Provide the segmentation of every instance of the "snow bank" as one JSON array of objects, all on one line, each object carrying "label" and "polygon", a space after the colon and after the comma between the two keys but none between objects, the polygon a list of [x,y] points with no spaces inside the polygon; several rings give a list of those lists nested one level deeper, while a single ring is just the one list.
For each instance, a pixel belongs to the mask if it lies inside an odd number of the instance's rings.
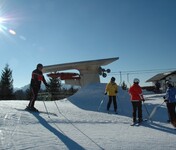
[{"label": "snow bank", "polygon": [[[68,98],[69,101],[70,99],[70,102],[82,109],[93,111],[98,111],[98,107],[99,107],[102,100],[103,98],[103,103],[101,106],[99,111],[102,112],[106,112],[106,107],[108,100],[108,96],[106,95],[104,95],[105,89],[106,84],[101,83],[99,84],[91,84],[86,86],[82,88],[74,95]],[[131,106],[130,99],[128,92],[121,89],[123,88],[119,87],[118,89],[117,100],[118,110],[119,114],[127,116],[131,116],[131,112],[132,110]],[[113,111],[113,102],[111,105],[110,111]]]}]

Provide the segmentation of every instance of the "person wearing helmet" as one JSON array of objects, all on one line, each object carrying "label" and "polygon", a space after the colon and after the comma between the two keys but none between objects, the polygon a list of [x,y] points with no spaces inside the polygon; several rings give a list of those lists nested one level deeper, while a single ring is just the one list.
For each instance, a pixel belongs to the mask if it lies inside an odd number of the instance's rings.
[{"label": "person wearing helmet", "polygon": [[114,112],[117,113],[117,107],[116,96],[118,92],[118,87],[116,83],[115,82],[115,77],[112,77],[110,81],[106,86],[105,92],[105,96],[107,94],[109,98],[107,105],[107,110],[109,114],[109,110],[112,102],[113,101],[114,108]]},{"label": "person wearing helmet", "polygon": [[37,64],[37,66],[35,70],[33,70],[32,74],[31,83],[30,81],[30,86],[31,96],[30,101],[26,109],[32,111],[38,111],[34,106],[35,102],[37,98],[38,93],[40,89],[41,83],[42,82],[44,83],[47,88],[48,86],[48,85],[44,77],[42,72],[43,66],[42,64]]},{"label": "person wearing helmet", "polygon": [[[139,85],[140,80],[137,78],[136,77],[133,81],[133,85],[130,87],[129,92],[129,93],[131,97],[131,101],[133,110],[132,114],[133,118],[133,123],[135,123],[137,121],[139,123],[141,123],[143,119],[142,118],[142,101],[144,101],[143,95],[142,94],[142,90],[140,86]],[[136,121],[137,113],[138,111],[138,121],[137,119]]]},{"label": "person wearing helmet", "polygon": [[176,127],[176,90],[171,81],[166,81],[167,88],[166,93],[164,97],[166,104],[169,116],[170,121],[173,126]]}]

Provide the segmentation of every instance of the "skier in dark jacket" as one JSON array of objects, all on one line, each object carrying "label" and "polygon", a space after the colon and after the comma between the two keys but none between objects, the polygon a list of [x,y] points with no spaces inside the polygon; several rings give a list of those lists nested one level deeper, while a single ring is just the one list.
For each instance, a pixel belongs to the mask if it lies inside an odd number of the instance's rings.
[{"label": "skier in dark jacket", "polygon": [[176,127],[176,90],[170,81],[168,81],[166,82],[167,86],[166,95],[164,97],[167,107],[170,120],[171,124],[175,127]]},{"label": "skier in dark jacket", "polygon": [[48,86],[48,85],[44,77],[42,72],[43,66],[42,64],[38,64],[36,69],[32,72],[32,76],[30,85],[31,95],[30,101],[27,107],[28,110],[34,111],[38,111],[34,106],[35,102],[37,98],[38,93],[40,89],[41,83],[42,82],[44,83],[47,88]]}]

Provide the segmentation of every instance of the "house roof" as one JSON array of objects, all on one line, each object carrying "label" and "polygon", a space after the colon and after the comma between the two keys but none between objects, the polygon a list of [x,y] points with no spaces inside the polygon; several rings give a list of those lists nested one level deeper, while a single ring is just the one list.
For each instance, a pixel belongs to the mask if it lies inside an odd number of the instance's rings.
[{"label": "house roof", "polygon": [[147,80],[146,82],[154,82],[162,80],[169,76],[173,74],[176,74],[176,71],[170,71],[168,72],[160,73]]}]

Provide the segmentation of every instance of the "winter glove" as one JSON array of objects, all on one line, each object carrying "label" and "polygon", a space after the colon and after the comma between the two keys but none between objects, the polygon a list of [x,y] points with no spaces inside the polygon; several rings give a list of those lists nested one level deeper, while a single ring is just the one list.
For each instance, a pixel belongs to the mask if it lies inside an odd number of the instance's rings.
[{"label": "winter glove", "polygon": [[49,88],[49,84],[47,82],[45,86]]},{"label": "winter glove", "polygon": [[145,102],[145,99],[142,99],[143,102]]},{"label": "winter glove", "polygon": [[104,95],[107,95],[107,92],[105,92]]},{"label": "winter glove", "polygon": [[115,93],[118,93],[116,90]]},{"label": "winter glove", "polygon": [[163,96],[163,100],[164,99],[167,97]]}]

